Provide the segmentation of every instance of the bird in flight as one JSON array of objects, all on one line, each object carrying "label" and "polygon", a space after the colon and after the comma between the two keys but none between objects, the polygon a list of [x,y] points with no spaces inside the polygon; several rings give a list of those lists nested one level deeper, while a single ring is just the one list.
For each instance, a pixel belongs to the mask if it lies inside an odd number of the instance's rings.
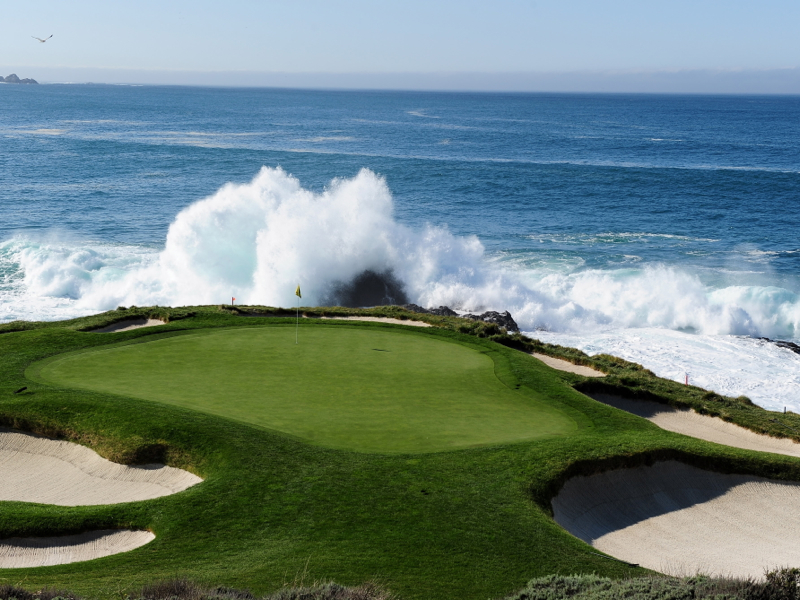
[{"label": "bird in flight", "polygon": [[53,37],[52,33],[50,36],[44,39],[36,37],[37,36],[30,36],[42,43],[46,42],[48,40]]}]

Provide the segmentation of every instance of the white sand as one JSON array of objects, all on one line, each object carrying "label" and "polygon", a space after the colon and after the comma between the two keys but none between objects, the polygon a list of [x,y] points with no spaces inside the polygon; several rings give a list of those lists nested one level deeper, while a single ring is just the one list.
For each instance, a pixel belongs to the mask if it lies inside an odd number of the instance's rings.
[{"label": "white sand", "polygon": [[392,318],[363,316],[323,316],[322,319],[341,320],[349,320],[375,322],[390,323],[420,327],[431,327],[432,325],[420,321],[404,320]]},{"label": "white sand", "polygon": [[146,531],[118,530],[103,530],[68,536],[39,538],[11,538],[0,540],[0,568],[21,568],[59,565],[90,560],[129,551],[142,546],[156,538],[153,533]]},{"label": "white sand", "polygon": [[552,368],[581,375],[587,377],[605,377],[606,374],[602,372],[589,367],[574,364],[565,360],[552,357],[538,353],[532,353],[530,354]]},{"label": "white sand", "polygon": [[690,410],[679,410],[664,404],[641,400],[632,400],[605,394],[594,394],[590,396],[599,401],[645,418],[666,430],[729,446],[752,450],[782,454],[800,457],[800,444],[786,438],[776,438],[757,433],[715,417],[700,414]]},{"label": "white sand", "polygon": [[151,499],[180,492],[202,481],[198,476],[183,470],[162,465],[126,466],[106,460],[90,449],[80,445],[0,428],[0,501],[20,501],[69,506],[110,504]]},{"label": "white sand", "polygon": [[672,575],[693,575],[699,572],[710,574],[762,578],[766,569],[800,565],[800,484],[774,481],[753,476],[720,474],[702,470],[672,460],[645,467],[617,470],[586,477],[576,477],[568,481],[552,503],[556,521],[573,534],[603,552],[620,559]]},{"label": "white sand", "polygon": [[165,322],[157,319],[150,319],[140,318],[138,319],[129,319],[121,321],[115,323],[98,329],[90,330],[90,332],[99,333],[121,332],[146,327],[160,326],[166,324]]}]

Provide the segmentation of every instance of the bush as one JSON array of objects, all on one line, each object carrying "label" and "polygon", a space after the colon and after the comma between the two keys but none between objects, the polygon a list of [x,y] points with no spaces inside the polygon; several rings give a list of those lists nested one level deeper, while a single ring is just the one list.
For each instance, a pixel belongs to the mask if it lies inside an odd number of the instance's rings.
[{"label": "bush", "polygon": [[0,600],[79,600],[80,597],[68,591],[46,588],[37,592],[31,592],[8,584],[0,585]]},{"label": "bush", "polygon": [[264,600],[390,600],[391,596],[373,584],[365,584],[352,588],[344,587],[334,583],[329,583],[320,586],[308,588],[288,588],[277,593],[264,598]]},{"label": "bush", "polygon": [[[147,585],[142,590],[137,600],[254,600],[254,596],[247,590],[240,590],[224,587],[208,588],[185,578],[177,578]],[[310,587],[287,587],[273,594],[266,596],[261,600],[390,600],[390,596],[376,585],[369,583],[354,587],[344,587],[332,582]],[[36,600],[31,598],[21,598],[18,600]]]},{"label": "bush", "polygon": [[701,576],[682,578],[652,576],[615,580],[594,575],[550,576],[531,580],[524,589],[505,600],[714,600],[800,600],[800,568],[786,568],[766,573],[765,581]]},{"label": "bush", "polygon": [[186,578],[176,578],[150,584],[144,586],[139,596],[139,600],[209,600],[213,599],[226,600],[251,600],[255,597],[247,590],[237,590],[225,587],[207,588],[196,583]]},{"label": "bush", "polygon": [[786,568],[774,571],[766,573],[766,582],[758,587],[751,596],[749,600],[796,600],[800,599],[800,594],[798,588],[800,581],[800,569],[796,568]]}]

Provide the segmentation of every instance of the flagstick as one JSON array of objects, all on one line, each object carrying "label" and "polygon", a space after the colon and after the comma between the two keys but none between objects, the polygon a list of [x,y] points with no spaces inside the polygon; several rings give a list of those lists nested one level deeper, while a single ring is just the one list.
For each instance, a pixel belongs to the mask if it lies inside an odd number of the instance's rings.
[{"label": "flagstick", "polygon": [[298,340],[299,320],[299,304],[300,298],[298,295],[297,307],[297,311],[296,330],[296,344],[298,344]]}]

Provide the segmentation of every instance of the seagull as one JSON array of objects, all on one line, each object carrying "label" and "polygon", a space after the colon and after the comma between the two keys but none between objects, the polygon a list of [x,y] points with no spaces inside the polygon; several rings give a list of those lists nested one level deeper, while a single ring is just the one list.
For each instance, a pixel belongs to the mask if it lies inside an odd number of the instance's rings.
[{"label": "seagull", "polygon": [[53,37],[52,33],[48,38],[42,39],[35,36],[30,36],[42,43],[46,42],[48,40]]}]

